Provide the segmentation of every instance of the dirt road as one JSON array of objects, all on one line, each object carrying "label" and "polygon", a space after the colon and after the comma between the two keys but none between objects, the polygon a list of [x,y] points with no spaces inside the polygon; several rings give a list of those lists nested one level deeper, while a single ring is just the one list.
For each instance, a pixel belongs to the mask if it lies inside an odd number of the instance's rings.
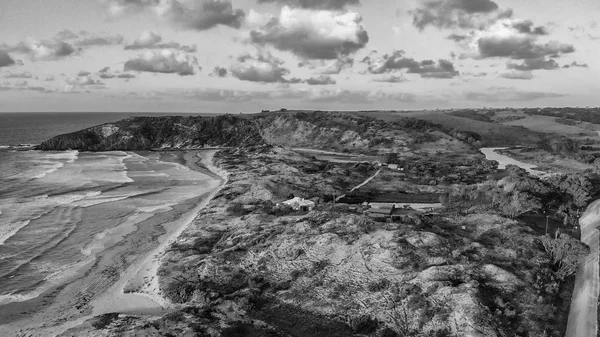
[{"label": "dirt road", "polygon": [[596,227],[600,225],[600,199],[590,205],[580,219],[581,233],[581,241],[590,247],[590,253],[585,260],[579,267],[576,276],[576,281],[569,314],[566,337],[593,337],[597,336],[597,313],[598,299],[600,290],[599,271],[599,232]]}]

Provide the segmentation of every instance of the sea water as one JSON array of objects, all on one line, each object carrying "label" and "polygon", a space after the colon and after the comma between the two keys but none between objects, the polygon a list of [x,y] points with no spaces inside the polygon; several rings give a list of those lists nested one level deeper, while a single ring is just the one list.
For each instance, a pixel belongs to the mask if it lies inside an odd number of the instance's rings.
[{"label": "sea water", "polygon": [[115,243],[106,239],[117,228],[147,219],[155,214],[173,211],[172,206],[199,195],[210,178],[179,163],[162,162],[158,153],[109,152],[91,153],[72,151],[59,152],[17,151],[8,145],[35,144],[58,134],[124,118],[129,115],[111,114],[68,114],[0,114],[0,304],[23,301],[37,296],[47,289],[64,281],[75,273],[75,268],[87,260],[93,260],[95,254]]},{"label": "sea water", "polygon": [[132,219],[146,219],[157,213],[172,211],[172,206],[197,196],[202,187],[207,185],[207,176],[178,163],[159,161],[159,154],[150,152],[140,154],[127,152],[82,153],[75,151],[61,152],[15,151],[1,150],[0,155],[0,304],[26,300],[35,297],[73,273],[74,266],[107,247],[104,239],[111,230]]}]

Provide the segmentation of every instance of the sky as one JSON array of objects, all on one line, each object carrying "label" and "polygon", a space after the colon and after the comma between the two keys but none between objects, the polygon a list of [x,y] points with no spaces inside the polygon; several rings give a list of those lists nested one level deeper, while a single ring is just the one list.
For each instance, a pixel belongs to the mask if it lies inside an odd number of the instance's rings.
[{"label": "sky", "polygon": [[593,0],[191,0],[0,0],[0,112],[43,111],[203,112],[254,112],[267,109],[373,110],[378,109],[400,110],[495,107],[600,106],[600,90],[600,24],[595,18],[600,11],[600,1]]}]

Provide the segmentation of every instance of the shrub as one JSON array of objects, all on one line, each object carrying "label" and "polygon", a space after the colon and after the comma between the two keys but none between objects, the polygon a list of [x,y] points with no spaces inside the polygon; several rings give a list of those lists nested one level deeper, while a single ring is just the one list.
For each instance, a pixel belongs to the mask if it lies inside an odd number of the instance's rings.
[{"label": "shrub", "polygon": [[164,291],[165,296],[175,303],[185,303],[189,301],[193,295],[195,288],[190,282],[177,280],[166,285],[166,289]]},{"label": "shrub", "polygon": [[108,313],[95,317],[93,322],[92,323],[92,327],[99,330],[99,329],[103,329],[107,326],[111,324],[114,320],[118,318],[119,314],[117,313]]},{"label": "shrub", "polygon": [[232,203],[227,209],[228,213],[231,215],[238,216],[242,216],[248,214],[248,211],[244,209],[244,206],[240,203]]}]

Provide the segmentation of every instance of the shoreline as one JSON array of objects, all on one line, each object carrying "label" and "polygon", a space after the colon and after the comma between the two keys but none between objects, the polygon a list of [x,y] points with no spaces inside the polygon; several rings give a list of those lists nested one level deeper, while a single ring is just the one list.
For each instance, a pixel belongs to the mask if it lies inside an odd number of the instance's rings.
[{"label": "shoreline", "polygon": [[[123,224],[111,229],[110,234],[114,238],[113,246],[90,255],[93,257],[77,268],[77,272],[65,282],[52,287],[37,297],[28,301],[11,303],[0,307],[3,312],[0,324],[0,335],[54,336],[63,332],[94,316],[109,312],[117,312],[145,314],[157,314],[169,307],[160,294],[155,273],[160,265],[160,259],[169,246],[194,219],[224,184],[225,179],[215,174],[207,174],[216,150],[191,150],[182,155],[188,168],[206,175],[208,184],[200,194],[176,205],[170,205],[170,212],[156,213],[140,222],[131,225]],[[206,170],[195,162],[201,161]],[[135,292],[123,293],[126,288]],[[154,277],[150,276],[154,271]]]}]

